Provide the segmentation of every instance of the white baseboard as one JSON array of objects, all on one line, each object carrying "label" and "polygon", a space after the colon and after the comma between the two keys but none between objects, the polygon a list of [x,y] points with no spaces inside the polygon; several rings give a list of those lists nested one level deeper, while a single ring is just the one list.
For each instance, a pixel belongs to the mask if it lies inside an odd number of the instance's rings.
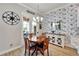
[{"label": "white baseboard", "polygon": [[1,55],[8,53],[17,49],[23,47],[21,44],[20,46],[14,47],[8,50],[0,52],[0,56]]}]

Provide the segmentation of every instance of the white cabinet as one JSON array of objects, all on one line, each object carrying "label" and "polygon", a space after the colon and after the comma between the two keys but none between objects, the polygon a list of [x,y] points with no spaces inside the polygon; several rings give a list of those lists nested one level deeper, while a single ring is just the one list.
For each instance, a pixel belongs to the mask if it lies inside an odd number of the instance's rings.
[{"label": "white cabinet", "polygon": [[63,47],[64,49],[64,42],[65,36],[64,35],[56,34],[47,34],[47,36],[49,39],[49,43],[59,46]]}]

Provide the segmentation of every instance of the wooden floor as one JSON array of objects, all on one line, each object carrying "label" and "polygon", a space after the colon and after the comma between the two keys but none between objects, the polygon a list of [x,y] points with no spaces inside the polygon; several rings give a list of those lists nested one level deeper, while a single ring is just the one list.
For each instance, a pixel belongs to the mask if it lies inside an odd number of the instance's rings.
[{"label": "wooden floor", "polygon": [[79,54],[76,53],[78,52],[74,49],[67,47],[63,48],[50,44],[49,46],[49,50],[50,54],[49,52],[50,56],[78,56]]},{"label": "wooden floor", "polygon": [[[50,44],[49,45],[49,56],[79,56],[79,54],[76,53],[78,52],[74,49],[67,47],[63,48]],[[11,52],[4,54],[2,55],[5,56],[24,56],[24,46],[20,48]],[[43,56],[39,53],[38,51],[38,56]],[[28,52],[27,50],[26,56],[28,56]],[[47,56],[46,51],[45,52],[45,56]],[[35,55],[34,54],[34,56],[35,56]]]},{"label": "wooden floor", "polygon": [[[49,44],[49,56],[79,56],[79,54],[77,54],[77,51],[75,49],[67,47],[62,48],[58,46],[51,44]],[[39,53],[38,51],[38,56],[43,56]],[[47,56],[46,50],[45,52],[45,56]],[[28,56],[28,55],[27,54],[27,56]],[[35,56],[35,55],[34,54],[34,56]]]}]

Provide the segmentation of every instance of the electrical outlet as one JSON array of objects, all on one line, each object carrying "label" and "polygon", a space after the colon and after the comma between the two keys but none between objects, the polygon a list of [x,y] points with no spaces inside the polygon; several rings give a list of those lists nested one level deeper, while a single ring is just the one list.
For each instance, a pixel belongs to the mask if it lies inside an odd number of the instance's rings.
[{"label": "electrical outlet", "polygon": [[14,45],[11,43],[10,46],[11,47]]}]

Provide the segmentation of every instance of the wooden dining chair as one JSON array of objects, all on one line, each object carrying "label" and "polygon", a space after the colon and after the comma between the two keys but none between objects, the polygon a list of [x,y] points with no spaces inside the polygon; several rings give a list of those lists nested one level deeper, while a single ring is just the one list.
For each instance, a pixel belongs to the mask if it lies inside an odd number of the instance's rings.
[{"label": "wooden dining chair", "polygon": [[[48,56],[49,56],[49,42],[48,38],[45,38],[44,41],[41,42],[39,46],[37,46],[37,51],[41,51],[40,52],[43,56],[45,51],[46,51]],[[41,39],[42,39],[42,38],[41,37]],[[42,47],[42,45],[43,45],[43,46]]]},{"label": "wooden dining chair", "polygon": [[[31,46],[30,45],[30,44],[35,42],[28,40],[28,47],[29,57],[31,54],[32,56],[35,51],[35,47],[36,48],[35,44]],[[32,50],[32,54],[31,52]]]},{"label": "wooden dining chair", "polygon": [[35,47],[36,43],[35,42],[31,40],[33,36],[33,33],[30,33],[29,36],[28,40],[27,43],[28,41],[27,47],[28,45],[28,50],[29,54],[28,52],[29,56],[32,55],[34,54],[32,53],[31,55],[31,51],[33,51],[34,53],[36,46]]}]

